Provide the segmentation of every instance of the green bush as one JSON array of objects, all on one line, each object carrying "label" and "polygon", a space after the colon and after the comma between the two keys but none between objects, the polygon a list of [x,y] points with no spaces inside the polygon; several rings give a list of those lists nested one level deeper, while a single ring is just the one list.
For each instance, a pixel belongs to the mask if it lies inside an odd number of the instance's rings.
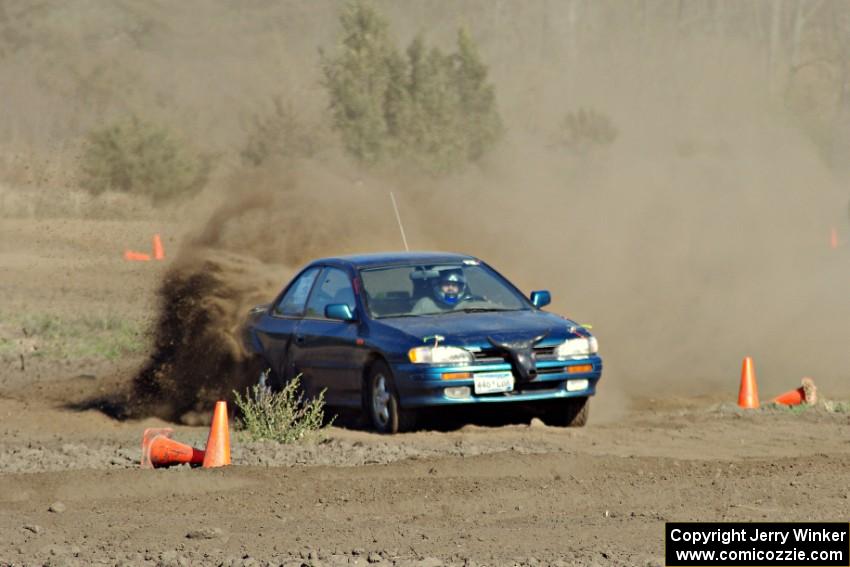
[{"label": "green bush", "polygon": [[247,142],[241,153],[242,160],[250,165],[259,166],[272,157],[292,158],[297,157],[308,158],[314,156],[320,148],[320,134],[315,127],[309,127],[298,118],[297,114],[291,105],[285,105],[280,97],[273,99],[274,108],[270,114],[254,117],[252,125]]},{"label": "green bush", "polygon": [[301,440],[323,428],[324,410],[324,390],[318,397],[306,402],[300,390],[300,379],[297,377],[292,380],[279,392],[272,392],[263,385],[257,384],[247,390],[244,398],[234,390],[235,402],[241,413],[237,423],[248,435],[253,440],[271,440],[283,443],[291,443]]},{"label": "green bush", "polygon": [[502,132],[502,124],[496,106],[495,91],[487,79],[487,70],[469,34],[463,28],[458,32],[456,53],[446,54],[436,47],[428,49],[422,37],[416,37],[402,55],[390,37],[388,22],[366,0],[355,0],[346,5],[340,16],[343,33],[339,48],[333,57],[321,52],[325,86],[329,94],[334,126],[341,136],[345,147],[357,160],[372,164],[390,161],[411,162],[434,174],[451,171],[479,158],[497,141]]},{"label": "green bush", "polygon": [[608,116],[592,109],[581,108],[574,112],[567,114],[561,123],[558,144],[569,148],[578,153],[585,153],[593,148],[607,146],[613,143],[618,136],[618,131]]},{"label": "green bush", "polygon": [[208,176],[211,163],[209,158],[191,151],[166,128],[131,116],[130,118],[91,132],[88,137],[82,160],[83,185],[95,194],[108,190],[146,195],[150,196],[155,200],[161,200],[196,191],[204,185]]}]

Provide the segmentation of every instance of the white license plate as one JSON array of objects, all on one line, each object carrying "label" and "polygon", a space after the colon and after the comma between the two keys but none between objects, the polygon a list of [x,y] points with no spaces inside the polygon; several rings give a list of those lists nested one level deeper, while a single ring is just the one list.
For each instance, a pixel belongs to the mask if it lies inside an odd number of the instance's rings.
[{"label": "white license plate", "polygon": [[506,371],[504,372],[493,372],[474,374],[474,390],[475,394],[482,394],[508,392],[514,390],[514,378],[511,372]]}]

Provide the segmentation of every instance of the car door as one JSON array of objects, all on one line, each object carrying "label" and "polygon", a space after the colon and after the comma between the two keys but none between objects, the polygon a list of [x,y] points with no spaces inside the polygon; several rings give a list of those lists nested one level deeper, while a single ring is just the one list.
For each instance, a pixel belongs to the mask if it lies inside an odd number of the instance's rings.
[{"label": "car door", "polygon": [[304,313],[310,292],[321,271],[321,267],[312,267],[305,270],[290,284],[285,292],[274,305],[265,319],[263,328],[258,333],[260,340],[263,344],[270,365],[277,376],[285,383],[294,376],[290,350],[293,337]]},{"label": "car door", "polygon": [[329,267],[324,270],[314,286],[308,301],[304,317],[297,328],[293,348],[293,357],[297,371],[301,373],[306,394],[315,396],[325,388],[327,403],[334,405],[359,406],[363,350],[356,345],[360,326],[357,321],[351,322],[327,319],[325,315],[325,307],[330,304],[346,303],[357,317],[357,306],[354,292],[349,274],[344,269]]}]

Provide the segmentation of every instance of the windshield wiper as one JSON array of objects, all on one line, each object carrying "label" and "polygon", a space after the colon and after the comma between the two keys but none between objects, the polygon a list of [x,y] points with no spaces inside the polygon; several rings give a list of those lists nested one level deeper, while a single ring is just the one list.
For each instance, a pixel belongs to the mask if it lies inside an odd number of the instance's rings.
[{"label": "windshield wiper", "polygon": [[471,307],[469,308],[458,309],[448,312],[451,313],[455,313],[459,312],[468,313],[494,312],[514,311],[514,309],[495,308]]},{"label": "windshield wiper", "polygon": [[520,309],[492,308],[487,308],[477,307],[479,308],[469,307],[471,308],[456,309],[448,311],[429,312],[416,314],[398,314],[386,315],[378,317],[373,317],[376,319],[401,318],[420,317],[435,316],[462,313],[504,312],[513,311],[517,311]]}]

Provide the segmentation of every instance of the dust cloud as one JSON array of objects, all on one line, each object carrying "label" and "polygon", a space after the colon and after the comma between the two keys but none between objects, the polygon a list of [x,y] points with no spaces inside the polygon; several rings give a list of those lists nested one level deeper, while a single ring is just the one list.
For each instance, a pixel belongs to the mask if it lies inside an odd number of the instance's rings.
[{"label": "dust cloud", "polygon": [[304,161],[279,161],[237,172],[206,195],[221,202],[196,232],[188,237],[159,289],[160,311],[154,332],[154,355],[134,379],[134,402],[129,414],[151,413],[171,420],[196,413],[223,397],[229,397],[234,389],[241,391],[256,379],[258,370],[246,356],[241,344],[241,326],[251,306],[269,302],[298,267],[319,256],[382,247],[394,237],[395,226],[382,222],[388,212],[392,214],[390,202],[383,198],[385,187],[378,182],[368,185],[351,170],[327,167]]},{"label": "dust cloud", "polygon": [[846,235],[846,195],[811,143],[799,130],[782,107],[768,101],[760,59],[748,48],[693,39],[671,54],[654,53],[649,65],[637,55],[618,54],[609,66],[634,70],[611,78],[604,60],[582,74],[581,86],[568,91],[566,81],[549,80],[546,92],[576,92],[576,101],[609,112],[621,135],[612,146],[592,155],[570,156],[541,146],[539,130],[504,145],[478,178],[467,180],[467,194],[456,202],[473,202],[484,212],[473,219],[452,209],[453,237],[440,239],[440,245],[482,255],[527,290],[545,288],[553,290],[553,310],[594,326],[606,365],[598,405],[610,398],[703,395],[734,399],[743,356],[754,356],[764,399],[799,385],[801,376],[813,376],[830,395],[846,394],[850,354],[843,345],[850,306],[843,284],[848,276],[847,251],[830,249],[830,227]]},{"label": "dust cloud", "polygon": [[[258,167],[238,167],[206,196],[221,204],[211,215],[197,220],[198,232],[186,242],[162,289],[156,353],[135,384],[153,400],[171,400],[155,412],[173,416],[200,407],[248,379],[239,343],[239,326],[251,305],[270,301],[300,265],[322,255],[402,249],[388,193],[395,192],[412,249],[465,252],[481,257],[525,290],[551,289],[554,299],[552,310],[594,327],[606,365],[596,406],[603,415],[614,416],[632,399],[684,394],[734,398],[742,357],[754,356],[763,398],[797,386],[802,376],[812,376],[830,396],[845,394],[850,355],[844,344],[850,304],[845,291],[850,257],[829,247],[830,229],[835,226],[846,240],[846,192],[784,107],[767,93],[762,56],[747,45],[695,37],[675,37],[651,34],[639,49],[631,49],[633,37],[615,27],[607,32],[605,48],[570,63],[570,74],[563,71],[569,56],[564,45],[553,43],[546,59],[533,50],[508,48],[492,39],[493,29],[472,29],[489,64],[509,133],[497,149],[465,172],[439,179],[398,171],[370,172],[331,152],[310,160],[276,162]],[[558,126],[565,113],[584,106],[608,115],[619,133],[613,144],[577,153],[557,143]],[[398,9],[389,8],[395,25],[415,31]]]}]

